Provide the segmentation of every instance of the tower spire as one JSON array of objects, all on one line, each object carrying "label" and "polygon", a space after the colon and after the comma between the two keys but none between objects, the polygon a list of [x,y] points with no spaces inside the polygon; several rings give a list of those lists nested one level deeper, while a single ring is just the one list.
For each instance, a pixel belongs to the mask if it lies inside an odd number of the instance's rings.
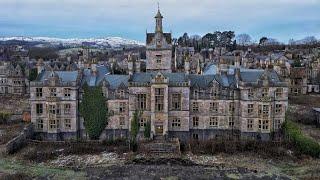
[{"label": "tower spire", "polygon": [[156,26],[155,31],[158,32],[162,32],[162,22],[163,16],[161,15],[159,1],[158,3],[158,11],[155,17],[156,21]]}]

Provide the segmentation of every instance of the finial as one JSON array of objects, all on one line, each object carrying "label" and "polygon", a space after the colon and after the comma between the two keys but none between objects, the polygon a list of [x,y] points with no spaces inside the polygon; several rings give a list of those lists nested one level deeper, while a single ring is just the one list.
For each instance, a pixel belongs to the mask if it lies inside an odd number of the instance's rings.
[{"label": "finial", "polygon": [[160,6],[158,1],[157,3],[158,7],[158,11],[160,11]]}]

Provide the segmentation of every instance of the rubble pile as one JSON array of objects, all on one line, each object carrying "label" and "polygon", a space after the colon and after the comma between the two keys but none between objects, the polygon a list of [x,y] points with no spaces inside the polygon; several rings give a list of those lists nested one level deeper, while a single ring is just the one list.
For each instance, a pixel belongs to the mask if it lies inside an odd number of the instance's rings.
[{"label": "rubble pile", "polygon": [[196,164],[201,165],[214,165],[221,164],[223,163],[222,159],[217,156],[207,155],[194,155],[189,153],[186,155],[187,159],[188,159]]},{"label": "rubble pile", "polygon": [[111,165],[115,164],[124,163],[125,159],[124,158],[120,158],[118,154],[111,152],[103,152],[103,153],[96,155],[70,155],[64,156],[66,155],[60,155],[57,159],[50,162],[49,164],[56,167],[73,167],[82,168],[96,166]]}]

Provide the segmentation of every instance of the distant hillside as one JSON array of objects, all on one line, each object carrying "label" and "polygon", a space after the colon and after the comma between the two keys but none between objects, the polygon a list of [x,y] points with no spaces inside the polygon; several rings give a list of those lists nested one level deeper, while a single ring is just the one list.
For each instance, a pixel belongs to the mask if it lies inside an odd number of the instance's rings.
[{"label": "distant hillside", "polygon": [[0,37],[0,42],[3,44],[26,44],[34,46],[42,47],[55,46],[64,46],[71,47],[86,46],[100,48],[114,48],[131,47],[144,46],[144,44],[138,41],[134,40],[126,39],[119,37],[94,38],[81,39],[77,38],[67,39],[58,38],[42,37],[30,37],[18,36],[16,37]]}]

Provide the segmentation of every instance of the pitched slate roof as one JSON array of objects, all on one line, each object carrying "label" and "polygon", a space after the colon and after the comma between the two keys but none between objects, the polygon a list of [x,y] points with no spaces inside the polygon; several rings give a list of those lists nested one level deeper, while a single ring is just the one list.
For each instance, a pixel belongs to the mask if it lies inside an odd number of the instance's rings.
[{"label": "pitched slate roof", "polygon": [[87,83],[90,86],[95,86],[99,85],[99,83],[103,80],[105,75],[109,73],[109,71],[106,66],[102,65],[98,65],[96,66],[97,70],[97,73],[95,74],[93,74],[91,69],[84,69],[84,72],[83,83]]},{"label": "pitched slate roof", "polygon": [[191,74],[187,76],[189,77],[187,78],[189,78],[191,83],[191,87],[195,87],[204,88],[209,86],[210,82],[211,82],[215,79],[214,76],[215,75],[201,75]]},{"label": "pitched slate roof", "polygon": [[129,76],[127,75],[105,75],[104,79],[108,82],[110,88],[113,89],[117,89],[121,86],[128,87]]},{"label": "pitched slate roof", "polygon": [[264,75],[268,76],[273,82],[280,82],[280,80],[276,72],[272,70],[273,71],[268,72],[264,70],[250,70],[246,71],[240,71],[241,81],[246,82],[256,82]]},{"label": "pitched slate roof", "polygon": [[[131,78],[130,81],[131,82],[146,83],[150,83],[153,78],[156,77],[157,73],[158,72],[148,72],[146,73],[134,73]],[[164,76],[165,77],[169,79],[169,85],[172,85],[176,83],[188,82],[188,79],[185,73],[162,73]]]},{"label": "pitched slate roof", "polygon": [[[155,33],[147,33],[146,40],[146,44],[149,44],[153,39],[155,35]],[[163,35],[169,45],[170,43],[171,45],[172,41],[171,33],[163,33]]]},{"label": "pitched slate roof", "polygon": [[221,86],[226,87],[231,87],[235,86],[235,77],[232,75],[223,74],[219,75],[218,74],[214,75],[199,75],[191,74],[188,76],[191,82],[191,87],[193,87],[206,88],[210,86],[211,82],[213,82],[215,79]]},{"label": "pitched slate roof", "polygon": [[[73,82],[77,81],[77,78],[79,74],[78,71],[54,71],[55,75],[56,75],[60,78],[62,82]],[[44,81],[51,77],[52,71],[42,71],[37,78],[37,81]]]}]

